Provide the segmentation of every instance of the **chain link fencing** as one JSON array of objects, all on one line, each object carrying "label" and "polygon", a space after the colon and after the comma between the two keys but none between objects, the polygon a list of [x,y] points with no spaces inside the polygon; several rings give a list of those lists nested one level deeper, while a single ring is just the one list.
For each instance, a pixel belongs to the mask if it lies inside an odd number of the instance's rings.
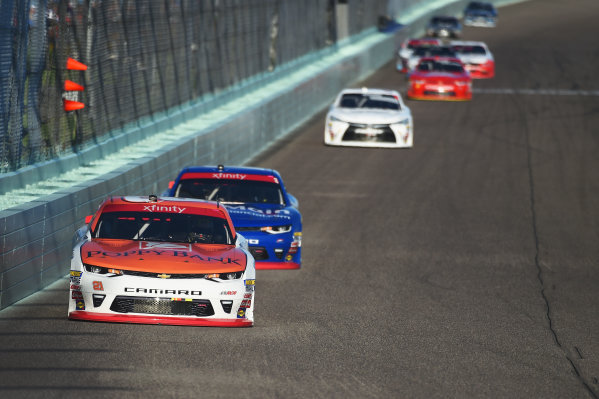
[{"label": "chain link fencing", "polygon": [[[379,17],[389,10],[389,0],[0,0],[0,174],[79,151],[125,131],[128,126],[144,119],[151,121],[152,116],[217,93],[250,77],[270,72],[309,53],[334,45],[338,40],[338,9],[345,7],[347,34],[351,36],[376,25]],[[63,98],[84,103],[86,108],[69,113],[63,110]],[[66,60],[71,57],[87,65],[88,71],[65,70]],[[85,90],[65,93],[63,89],[66,79],[84,85]]]}]

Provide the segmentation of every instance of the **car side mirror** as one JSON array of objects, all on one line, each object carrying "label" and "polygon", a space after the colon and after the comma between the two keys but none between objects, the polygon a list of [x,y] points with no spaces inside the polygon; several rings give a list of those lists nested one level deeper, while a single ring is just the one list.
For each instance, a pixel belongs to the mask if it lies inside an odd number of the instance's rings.
[{"label": "car side mirror", "polygon": [[93,215],[89,215],[85,217],[85,224],[89,224],[92,220],[93,219]]}]

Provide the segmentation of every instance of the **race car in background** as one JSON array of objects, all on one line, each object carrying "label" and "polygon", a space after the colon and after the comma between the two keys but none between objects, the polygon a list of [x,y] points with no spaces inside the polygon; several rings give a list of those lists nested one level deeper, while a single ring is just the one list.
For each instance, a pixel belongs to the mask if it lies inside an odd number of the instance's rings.
[{"label": "race car in background", "polygon": [[464,11],[463,20],[464,25],[468,26],[483,27],[495,27],[497,23],[497,11],[492,3],[473,1],[468,4]]},{"label": "race car in background", "polygon": [[324,133],[324,144],[334,146],[405,148],[413,146],[413,121],[411,111],[404,103],[399,93],[394,90],[364,88],[360,89],[345,89],[337,96],[326,117]]},{"label": "race car in background", "polygon": [[279,173],[275,170],[262,168],[218,165],[219,166],[198,166],[184,168],[174,181],[170,182],[168,190],[163,195],[180,198],[195,198],[219,202],[226,207],[237,232],[241,233],[248,240],[249,250],[256,261],[256,269],[300,269],[301,263],[302,220],[297,199],[287,191]]},{"label": "race car in background", "polygon": [[476,41],[451,41],[450,46],[455,52],[457,57],[461,60],[465,68],[470,74],[473,79],[493,78],[495,75],[495,63],[493,55],[484,42]]},{"label": "race car in background", "polygon": [[436,16],[431,18],[426,28],[426,35],[430,37],[449,38],[457,38],[461,36],[462,32],[462,28],[461,24],[457,18],[452,16]]},{"label": "race car in background", "polygon": [[456,53],[450,46],[444,45],[438,45],[432,46],[429,45],[425,46],[417,46],[407,60],[407,73],[413,71],[418,64],[421,59],[427,57],[457,57]]},{"label": "race car in background", "polygon": [[254,260],[247,248],[247,241],[236,232],[226,209],[218,203],[198,200],[163,198],[152,195],[148,197],[111,197],[103,201],[95,215],[86,217],[86,225],[77,230],[71,263],[68,315],[69,319],[96,321],[153,324],[234,327],[252,326],[254,321],[254,301],[255,271]]},{"label": "race car in background", "polygon": [[415,70],[409,74],[409,85],[407,95],[408,99],[421,100],[433,100],[460,101],[471,100],[472,96],[472,81],[469,73],[465,70],[463,65],[459,59],[455,58],[434,57],[421,59]]},{"label": "race car in background", "polygon": [[419,47],[439,46],[443,43],[440,39],[434,38],[411,38],[403,41],[400,48],[398,52],[398,59],[396,65],[396,69],[402,73],[406,73],[409,71],[408,64],[408,60],[412,55],[415,49]]}]

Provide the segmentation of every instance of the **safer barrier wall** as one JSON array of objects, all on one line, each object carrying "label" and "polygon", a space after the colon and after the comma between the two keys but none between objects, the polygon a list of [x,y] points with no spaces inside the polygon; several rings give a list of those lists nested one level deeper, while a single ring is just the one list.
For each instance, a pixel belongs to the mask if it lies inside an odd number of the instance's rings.
[{"label": "safer barrier wall", "polygon": [[[0,212],[0,309],[5,307],[61,278],[69,271],[73,232],[81,225],[86,215],[92,214],[107,195],[144,195],[161,192],[183,166],[198,164],[242,164],[258,154],[278,138],[288,133],[325,107],[340,90],[365,77],[393,58],[398,44],[403,39],[420,33],[431,12],[452,13],[463,9],[465,1],[456,1],[412,18],[410,24],[392,36],[372,32],[334,51],[320,54],[336,61],[288,85],[289,77],[307,67],[302,65],[299,71],[290,68],[287,74],[267,83],[278,89],[247,108],[231,108],[229,117],[208,128],[199,127],[187,137],[169,143],[144,157],[135,160],[118,169],[7,210]],[[232,99],[252,89],[260,90],[260,81],[250,85],[234,89],[226,94]],[[178,118],[200,112],[205,105],[200,104],[176,114]],[[173,121],[163,121],[166,127],[172,125]]]}]

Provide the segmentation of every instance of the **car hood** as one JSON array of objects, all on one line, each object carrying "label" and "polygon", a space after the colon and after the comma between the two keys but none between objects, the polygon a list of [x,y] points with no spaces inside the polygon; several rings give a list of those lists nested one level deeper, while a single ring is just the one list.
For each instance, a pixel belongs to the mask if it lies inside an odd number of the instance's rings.
[{"label": "car hood", "polygon": [[246,204],[242,205],[225,205],[236,228],[243,227],[253,227],[274,226],[287,225],[292,223],[292,219],[289,210],[279,205],[265,204]]},{"label": "car hood", "polygon": [[369,109],[346,109],[336,108],[329,114],[341,120],[349,123],[370,124],[386,124],[395,123],[407,117],[407,113],[403,111]]},{"label": "car hood", "polygon": [[456,80],[463,80],[469,76],[465,74],[454,74],[443,72],[432,72],[430,73],[421,73],[419,74],[415,73],[410,76],[410,80],[424,80],[430,82],[438,81],[446,83],[454,82]]},{"label": "car hood", "polygon": [[245,270],[247,259],[245,254],[242,250],[231,245],[201,244],[157,242],[111,239],[94,239],[84,243],[81,247],[81,258],[83,263],[109,268],[157,273],[196,274],[233,272]]}]

